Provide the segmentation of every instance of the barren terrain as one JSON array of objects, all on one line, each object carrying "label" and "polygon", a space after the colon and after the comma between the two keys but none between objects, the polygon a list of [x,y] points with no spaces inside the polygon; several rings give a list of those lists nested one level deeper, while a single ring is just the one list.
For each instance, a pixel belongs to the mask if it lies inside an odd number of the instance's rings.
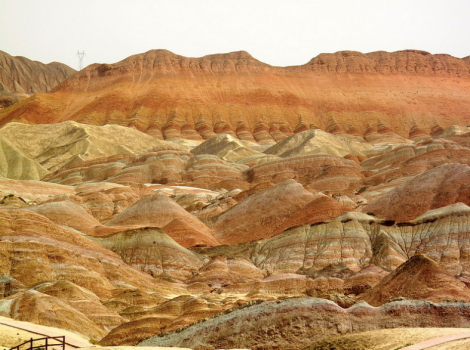
[{"label": "barren terrain", "polygon": [[[417,51],[322,54],[301,67],[271,67],[242,52],[188,58],[155,49],[114,64],[94,64],[64,80],[49,93],[37,93],[0,111],[0,316],[68,332],[105,347],[152,346],[195,348],[297,349],[334,346],[346,349],[393,349],[434,337],[461,332],[470,326],[470,126],[469,60]],[[0,345],[11,346],[26,334],[19,332],[7,337]],[[454,343],[463,348],[469,341],[460,339]]]}]

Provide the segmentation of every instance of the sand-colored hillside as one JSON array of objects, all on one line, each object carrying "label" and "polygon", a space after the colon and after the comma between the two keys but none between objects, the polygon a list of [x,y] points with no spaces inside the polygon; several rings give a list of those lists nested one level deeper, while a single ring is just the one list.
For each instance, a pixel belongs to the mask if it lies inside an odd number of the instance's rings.
[{"label": "sand-colored hillside", "polygon": [[[339,350],[394,350],[403,347],[413,345],[423,341],[443,336],[464,333],[468,333],[468,329],[464,328],[397,328],[393,329],[389,329],[361,332],[354,334],[331,337],[314,343],[304,348],[304,350],[328,350],[332,349]],[[431,347],[430,350],[461,350],[468,349],[470,345],[470,339],[465,339]]]},{"label": "sand-colored hillside", "polygon": [[17,146],[7,138],[0,134],[0,176],[5,178],[25,180],[39,180],[49,173],[41,164],[25,155]]},{"label": "sand-colored hillside", "polygon": [[27,125],[20,123],[9,123],[0,129],[0,134],[31,158],[50,171],[54,171],[64,166],[72,164],[78,161],[89,160],[101,157],[127,153],[142,153],[158,146],[164,145],[165,143],[131,128],[126,128],[116,125],[107,125],[103,127],[81,124],[69,121],[64,123],[48,125]]}]

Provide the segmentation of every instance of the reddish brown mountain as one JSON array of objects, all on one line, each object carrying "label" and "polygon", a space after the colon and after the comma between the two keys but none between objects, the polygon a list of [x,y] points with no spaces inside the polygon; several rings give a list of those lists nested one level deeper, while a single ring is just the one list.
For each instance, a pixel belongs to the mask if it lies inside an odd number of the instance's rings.
[{"label": "reddish brown mountain", "polygon": [[419,129],[423,133],[429,132],[437,120],[443,128],[453,124],[470,122],[470,58],[459,59],[448,55],[432,55],[424,51],[375,52],[366,54],[348,51],[320,55],[303,66],[273,67],[258,61],[244,51],[193,58],[182,57],[165,50],[153,50],[146,53],[135,55],[115,64],[93,64],[65,81],[50,95],[37,95],[0,113],[1,124],[15,119],[33,123],[48,123],[69,120],[101,125],[111,123],[133,126],[142,131],[159,131],[159,135],[168,138],[182,137],[194,139],[198,135],[205,139],[211,133],[228,132],[242,135],[242,129],[238,134],[239,125],[243,125],[243,137],[247,138],[251,133],[259,143],[268,144],[280,139],[281,124],[285,130],[301,130],[311,127],[338,133],[348,131],[360,136],[380,121],[381,128],[405,137]]},{"label": "reddish brown mountain", "polygon": [[420,299],[425,299],[436,303],[446,301],[463,301],[468,303],[470,300],[470,291],[465,284],[439,266],[436,262],[424,255],[415,255],[397,268],[394,272],[387,276],[378,284],[373,288],[365,293],[361,298],[373,306],[379,306],[395,298]]}]

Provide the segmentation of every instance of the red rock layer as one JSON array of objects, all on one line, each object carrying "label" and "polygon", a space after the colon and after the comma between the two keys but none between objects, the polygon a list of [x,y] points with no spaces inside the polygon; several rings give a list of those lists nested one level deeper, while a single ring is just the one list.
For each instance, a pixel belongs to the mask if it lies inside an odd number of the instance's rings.
[{"label": "red rock layer", "polygon": [[[362,134],[371,120],[382,119],[394,133],[404,137],[408,136],[414,118],[420,129],[429,130],[436,119],[442,127],[463,122],[468,124],[470,120],[466,112],[470,109],[469,95],[470,91],[469,60],[456,58],[448,55],[432,55],[423,51],[375,52],[366,54],[348,51],[320,55],[303,66],[289,67],[273,67],[258,61],[244,51],[193,58],[183,57],[164,50],[153,50],[146,53],[132,56],[116,64],[92,64],[61,84],[50,96],[38,95],[0,112],[1,123],[13,120],[22,120],[34,123],[47,123],[72,120],[102,125],[113,115],[121,115],[123,120],[131,119],[137,108],[144,106],[151,111],[145,118],[153,120],[153,116],[160,115],[166,119],[176,114],[188,117],[188,121],[205,140],[219,118],[233,129],[231,117],[245,115],[247,125],[256,128],[256,124],[264,114],[270,121],[282,121],[297,131],[305,131],[311,123],[324,127],[330,119],[337,123],[332,130],[346,129],[350,123]],[[206,125],[199,125],[198,118],[202,114],[207,116]],[[177,130],[168,130],[168,137],[175,137]],[[257,137],[264,140],[267,135],[260,133]],[[304,120],[298,125],[299,114]]]},{"label": "red rock layer", "polygon": [[435,302],[452,301],[459,301],[470,302],[470,291],[465,284],[438,266],[438,264],[424,255],[415,255],[406,262],[401,265],[373,288],[364,294],[361,299],[373,306],[379,306],[389,301],[394,298],[402,297],[416,300],[423,299]]},{"label": "red rock layer", "polygon": [[189,247],[199,244],[214,245],[218,244],[210,229],[196,218],[187,212],[175,202],[166,196],[159,194],[145,197],[106,223],[106,226],[117,226],[152,227],[165,228],[165,232],[168,234],[180,244],[185,247]]},{"label": "red rock layer", "polygon": [[363,209],[364,212],[371,213],[379,217],[394,220],[400,222],[410,220],[427,211],[428,210],[443,207],[450,204],[460,202],[470,205],[470,166],[461,164],[444,164],[426,172],[412,179],[373,201]]},{"label": "red rock layer", "polygon": [[[268,238],[281,233],[289,228],[330,219],[348,210],[327,196],[316,194],[312,194],[301,185],[293,180],[287,180],[283,182],[259,192],[253,194],[220,216],[217,220],[214,227],[218,241],[224,244],[236,244],[263,238]],[[241,216],[245,219],[240,221]]]},{"label": "red rock layer", "polygon": [[309,155],[292,157],[285,160],[277,160],[265,162],[254,166],[245,172],[249,182],[256,183],[269,182],[278,183],[288,179],[294,179],[303,184],[326,193],[353,192],[355,188],[360,188],[363,180],[362,169],[353,161],[324,154],[319,154],[315,155]]},{"label": "red rock layer", "polygon": [[241,140],[249,141],[251,142],[255,142],[255,140],[252,133],[249,129],[244,122],[240,121],[241,122],[238,122],[236,130],[236,136]]}]

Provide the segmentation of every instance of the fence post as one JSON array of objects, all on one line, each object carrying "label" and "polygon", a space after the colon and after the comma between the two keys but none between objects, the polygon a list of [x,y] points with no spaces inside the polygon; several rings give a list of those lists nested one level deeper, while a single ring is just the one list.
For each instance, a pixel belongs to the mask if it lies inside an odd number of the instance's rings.
[{"label": "fence post", "polygon": [[45,342],[45,350],[48,350],[48,337],[46,337]]},{"label": "fence post", "polygon": [[65,350],[65,336],[63,336],[62,339],[62,349]]},{"label": "fence post", "polygon": [[30,349],[32,350],[33,348],[33,338],[30,338]]}]

